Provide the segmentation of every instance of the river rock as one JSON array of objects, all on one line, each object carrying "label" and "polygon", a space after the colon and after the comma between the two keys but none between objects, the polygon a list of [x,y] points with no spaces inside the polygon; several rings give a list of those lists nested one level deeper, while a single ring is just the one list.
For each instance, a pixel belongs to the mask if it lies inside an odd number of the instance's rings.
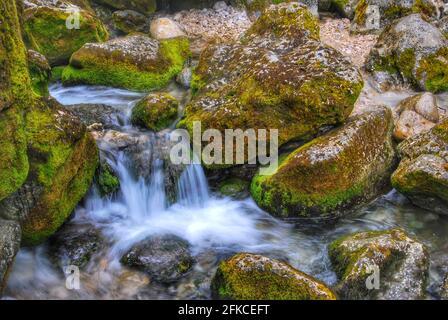
[{"label": "river rock", "polygon": [[395,153],[392,139],[393,121],[391,111],[385,107],[377,107],[371,111],[350,118],[345,125],[326,134],[297,149],[282,161],[277,171],[269,175],[258,175],[252,181],[251,192],[254,199],[260,207],[275,215],[283,217],[296,217],[318,219],[333,219],[341,216],[352,208],[368,202],[374,198],[389,185],[389,178],[394,168],[395,162]]},{"label": "river rock", "polygon": [[[91,42],[101,42],[108,39],[108,33],[105,27],[92,11],[84,9],[75,5],[70,1],[60,0],[56,1],[46,0],[27,0],[25,3],[25,9],[23,17],[24,23],[24,28],[27,44],[33,49],[46,56],[51,65],[67,64],[71,55],[86,43]],[[73,14],[74,10],[79,13],[80,19],[79,29],[73,28],[67,28],[67,21],[74,22],[70,18]]]},{"label": "river rock", "polygon": [[[317,21],[304,5],[296,3],[286,3],[270,7],[253,25],[238,43],[212,45],[202,52],[199,63],[194,72],[191,88],[194,94],[192,102],[186,107],[185,116],[180,122],[178,126],[189,130],[192,137],[193,121],[201,121],[202,129],[217,129],[224,134],[224,130],[229,128],[248,129],[264,129],[275,128],[279,130],[279,146],[290,141],[312,136],[323,126],[338,124],[346,120],[352,110],[363,84],[360,74],[344,57],[335,50],[319,42],[319,29]],[[218,164],[206,166],[210,168],[225,167]]]},{"label": "river rock", "polygon": [[[329,246],[329,255],[340,281],[336,288],[337,293],[344,299],[368,299],[391,300],[408,300],[421,299],[425,297],[427,275],[429,264],[429,258],[427,250],[424,245],[411,238],[399,228],[394,230],[361,232],[338,239]],[[368,278],[375,272],[379,272],[380,288],[369,290],[366,285]]]},{"label": "river rock", "polygon": [[92,2],[103,5],[113,8],[117,10],[132,10],[146,15],[151,14],[155,12],[157,7],[157,0],[131,0],[133,1],[125,0],[92,0]]},{"label": "river rock", "polygon": [[102,134],[97,137],[97,140],[101,143],[107,144],[108,147],[113,149],[120,150],[128,149],[136,145],[146,145],[149,141],[149,137],[145,135],[128,133],[118,131],[114,130],[107,130]]},{"label": "river rock", "polygon": [[20,248],[21,236],[21,230],[19,222],[4,220],[0,219],[0,296],[5,286],[7,278],[8,272],[13,263],[15,257]]},{"label": "river rock", "polygon": [[159,41],[150,38],[144,35],[132,35],[125,37],[119,38],[103,43],[91,43],[84,45],[81,49],[74,53],[70,61],[70,66],[65,69],[62,75],[63,84],[77,84],[82,83],[96,85],[103,85],[139,91],[149,91],[166,86],[182,69],[186,60],[189,56],[189,41],[184,37]]},{"label": "river rock", "polygon": [[219,193],[222,195],[236,199],[244,199],[248,197],[249,195],[249,184],[248,182],[238,178],[230,178],[221,182],[218,186]]},{"label": "river rock", "polygon": [[89,263],[93,255],[99,251],[104,244],[104,240],[101,235],[100,231],[91,225],[71,224],[67,224],[53,236],[50,239],[49,246],[51,257],[55,264],[62,268],[72,265],[83,268]]},{"label": "river rock", "polygon": [[401,143],[398,148],[402,160],[398,168],[394,173],[392,177],[392,183],[395,188],[410,199],[413,204],[423,208],[437,213],[446,215],[448,212],[448,139],[448,120],[445,120],[428,132],[417,135],[410,138]]},{"label": "river rock", "polygon": [[368,59],[367,65],[367,69],[372,72],[385,71],[389,73],[397,75],[404,83],[411,85],[417,89],[432,92],[442,92],[448,89],[448,82],[447,78],[448,72],[448,44],[447,39],[438,28],[427,22],[418,14],[413,14],[396,21],[382,32],[375,46],[372,50]]},{"label": "river rock", "polygon": [[179,105],[177,99],[166,93],[153,93],[144,98],[133,108],[131,118],[132,123],[135,125],[141,126],[150,130],[157,131],[168,128],[177,118]]},{"label": "river rock", "polygon": [[64,108],[70,111],[77,116],[78,116],[82,123],[89,127],[95,124],[101,124],[103,129],[107,129],[114,128],[120,124],[120,115],[115,108],[107,105],[97,104],[80,104],[76,105],[65,105]]},{"label": "river rock", "polygon": [[60,227],[89,189],[98,163],[98,150],[94,140],[76,116],[65,110],[54,99],[38,97],[33,93],[27,62],[27,53],[22,39],[19,16],[21,7],[14,1],[2,1],[0,5],[0,19],[3,23],[0,32],[0,50],[2,54],[2,80],[0,86],[0,151],[0,218],[20,222],[22,229],[22,245],[30,245],[40,243],[50,236]]},{"label": "river rock", "polygon": [[187,35],[184,33],[176,22],[168,18],[159,18],[151,21],[150,27],[150,31],[152,38],[159,40],[172,39],[172,38],[183,37]]},{"label": "river rock", "polygon": [[216,299],[245,300],[336,300],[336,295],[326,285],[310,276],[300,271],[295,269],[288,264],[275,259],[271,259],[263,256],[247,253],[240,253],[220,263],[211,285],[212,294]]},{"label": "river rock", "polygon": [[49,96],[48,84],[49,84],[51,76],[51,68],[48,61],[45,56],[33,50],[28,50],[28,64],[32,86],[33,91],[38,95],[45,97]]},{"label": "river rock", "polygon": [[407,98],[400,103],[397,109],[398,113],[398,117],[395,123],[394,137],[400,141],[404,140],[412,136],[428,131],[436,125],[439,121],[439,113],[436,98],[432,93],[423,93],[425,94],[420,94]]},{"label": "river rock", "polygon": [[[356,2],[352,1],[346,1],[349,3],[357,3],[353,8],[353,4],[350,10],[353,10],[353,17],[351,29],[356,32],[369,32],[380,31],[390,24],[396,19],[404,17],[408,15],[417,13],[428,18],[437,16],[437,11],[433,0],[357,0]],[[377,11],[378,18],[377,22],[375,15]],[[342,2],[337,0],[333,2]],[[373,11],[372,8],[376,8]]]},{"label": "river rock", "polygon": [[150,275],[154,280],[165,283],[176,281],[187,273],[193,265],[194,260],[189,251],[189,244],[185,241],[175,236],[166,235],[168,236],[154,236],[147,239],[134,246],[121,258],[121,262],[128,266],[136,268]]},{"label": "river rock", "polygon": [[131,10],[121,10],[115,11],[112,15],[112,20],[115,28],[124,33],[127,34],[134,32],[143,32],[147,31],[148,27],[148,18],[144,15],[135,11]]}]

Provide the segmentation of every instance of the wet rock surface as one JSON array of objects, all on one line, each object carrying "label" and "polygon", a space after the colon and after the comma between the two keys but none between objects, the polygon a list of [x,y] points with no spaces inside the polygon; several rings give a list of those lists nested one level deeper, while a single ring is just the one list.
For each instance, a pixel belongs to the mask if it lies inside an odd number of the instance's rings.
[{"label": "wet rock surface", "polygon": [[[339,277],[340,281],[336,288],[337,293],[344,299],[367,299],[404,300],[421,299],[425,296],[426,283],[429,261],[427,250],[424,245],[406,235],[402,230],[394,229],[393,230],[364,232],[346,236],[332,243],[329,247],[330,258]],[[380,287],[369,291],[366,285],[368,278],[375,272],[380,273]],[[373,280],[371,283],[373,288]]]},{"label": "wet rock surface", "polygon": [[7,279],[8,271],[12,265],[15,257],[20,248],[21,236],[21,229],[19,223],[13,221],[0,219],[0,296],[2,293]]},{"label": "wet rock surface", "polygon": [[171,282],[177,280],[186,274],[193,265],[194,261],[189,251],[189,246],[187,242],[175,236],[157,236],[151,237],[143,241],[132,248],[121,258],[121,262],[126,265],[136,268],[150,275],[155,280],[161,282]]}]

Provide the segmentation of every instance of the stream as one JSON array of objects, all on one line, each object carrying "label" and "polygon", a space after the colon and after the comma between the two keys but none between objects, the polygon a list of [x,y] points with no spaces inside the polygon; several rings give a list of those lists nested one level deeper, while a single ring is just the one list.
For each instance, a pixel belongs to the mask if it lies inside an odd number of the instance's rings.
[{"label": "stream", "polygon": [[[219,261],[238,252],[258,253],[271,257],[286,260],[293,266],[331,285],[338,281],[327,256],[327,245],[340,236],[358,231],[386,229],[400,227],[427,245],[431,254],[431,264],[427,298],[437,298],[435,284],[440,283],[446,269],[441,262],[448,260],[448,219],[415,207],[395,191],[383,196],[334,225],[323,227],[304,225],[299,222],[278,220],[259,209],[251,199],[235,200],[217,195],[210,191],[204,171],[200,165],[189,165],[181,175],[177,190],[177,203],[169,205],[165,188],[166,168],[162,157],[158,157],[157,150],[165,144],[170,129],[157,134],[138,129],[129,124],[130,111],[143,94],[110,88],[89,86],[80,86],[65,88],[55,83],[50,89],[52,96],[64,105],[88,103],[109,105],[116,109],[122,120],[114,124],[118,131],[147,137],[147,152],[151,153],[151,174],[147,177],[136,176],[134,170],[135,165],[133,158],[104,141],[98,140],[99,148],[119,177],[121,185],[118,194],[110,198],[101,198],[94,187],[79,206],[69,224],[75,226],[89,224],[100,230],[108,245],[96,253],[87,266],[81,270],[81,288],[77,290],[66,290],[64,272],[50,261],[47,243],[35,248],[23,248],[18,254],[8,282],[5,294],[7,298],[16,299],[210,299],[209,285]],[[151,235],[165,235],[175,235],[189,241],[196,262],[191,270],[180,280],[169,285],[158,284],[142,273],[121,265],[119,259],[130,247]],[[389,105],[393,105],[403,98],[403,93],[374,97]],[[173,85],[168,91],[182,102],[188,100],[188,93]]]}]

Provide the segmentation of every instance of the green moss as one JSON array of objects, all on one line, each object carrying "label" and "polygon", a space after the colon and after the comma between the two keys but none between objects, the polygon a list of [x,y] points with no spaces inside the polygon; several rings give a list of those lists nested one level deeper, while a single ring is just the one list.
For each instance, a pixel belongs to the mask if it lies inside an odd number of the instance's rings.
[{"label": "green moss", "polygon": [[85,43],[106,41],[108,38],[108,33],[105,27],[100,20],[87,11],[80,11],[80,29],[67,29],[66,24],[67,19],[71,13],[61,9],[45,7],[39,7],[26,10],[24,27],[27,43],[35,50],[46,56],[51,64],[54,65],[67,63],[72,53],[81,48]]},{"label": "green moss", "polygon": [[49,96],[49,92],[48,87],[50,79],[51,73],[51,69],[48,63],[44,57],[37,53],[30,50],[28,54],[29,66],[29,72],[31,80],[32,89],[34,93],[38,96],[45,97]]},{"label": "green moss", "polygon": [[29,179],[43,187],[43,191],[38,200],[37,204],[32,209],[23,225],[23,244],[28,245],[33,245],[41,242],[54,233],[65,221],[88,190],[93,179],[99,161],[98,152],[94,139],[77,120],[59,108],[55,101],[45,100],[37,103],[26,115],[26,132],[28,143],[28,156],[30,160],[30,170]]},{"label": "green moss", "polygon": [[120,190],[120,182],[118,178],[115,174],[110,166],[106,163],[102,163],[97,173],[96,180],[101,196],[108,196],[113,194]]},{"label": "green moss", "polygon": [[448,91],[448,47],[443,47],[435,53],[427,57],[422,59],[419,66],[417,70],[417,81],[424,81],[427,89],[432,92],[436,93]]},{"label": "green moss", "polygon": [[356,24],[360,26],[364,26],[366,23],[366,15],[367,9],[369,5],[367,1],[368,0],[360,0],[357,4],[355,8],[355,14],[354,21]]},{"label": "green moss", "polygon": [[138,125],[154,131],[159,131],[167,128],[176,120],[178,113],[178,101],[173,97],[167,94],[150,94],[139,102],[132,111],[131,120],[134,125]]},{"label": "green moss", "polygon": [[122,88],[139,91],[149,91],[165,87],[182,69],[186,60],[190,55],[188,38],[175,38],[161,41],[159,55],[161,58],[159,70],[153,71],[147,71],[143,70],[136,65],[127,63],[126,61],[115,61],[113,57],[107,58],[98,58],[90,54],[78,57],[82,64],[82,68],[78,68],[70,66],[63,70],[62,78],[63,84],[80,84],[103,85]]},{"label": "green moss", "polygon": [[51,76],[50,81],[53,82],[57,82],[62,80],[62,76],[64,69],[68,66],[56,66],[58,67],[53,67],[51,71]]},{"label": "green moss", "polygon": [[219,192],[223,195],[237,198],[245,194],[248,188],[248,184],[246,181],[236,178],[229,178],[231,179],[224,180],[219,186]]},{"label": "green moss", "polygon": [[[238,254],[230,259],[222,262],[221,263],[212,282],[212,291],[215,296],[220,299],[241,300],[333,300],[337,297],[320,282],[294,269],[287,264],[283,264],[283,271],[274,270],[273,261],[263,263],[263,267],[259,268],[251,265],[250,261],[244,269],[237,264],[248,254]],[[308,278],[308,282],[299,279]],[[312,286],[309,282],[314,282]]]}]

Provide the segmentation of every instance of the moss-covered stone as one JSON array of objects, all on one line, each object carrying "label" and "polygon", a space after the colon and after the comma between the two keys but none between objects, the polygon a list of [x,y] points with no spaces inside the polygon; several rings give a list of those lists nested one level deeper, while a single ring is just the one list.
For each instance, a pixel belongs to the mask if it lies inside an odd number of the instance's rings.
[{"label": "moss-covered stone", "polygon": [[238,178],[232,178],[224,180],[220,183],[218,187],[220,194],[237,199],[242,199],[248,196],[249,183],[248,182]]},{"label": "moss-covered stone", "polygon": [[40,96],[45,97],[49,96],[49,92],[48,87],[51,76],[51,68],[46,58],[41,54],[33,50],[28,50],[28,60],[30,76],[31,78],[32,88],[35,94]]},{"label": "moss-covered stone", "polygon": [[246,253],[240,253],[227,260],[221,262],[215,275],[212,281],[211,289],[214,298],[220,299],[241,300],[336,300],[336,295],[326,285],[306,274],[300,271],[295,269],[286,263],[258,255]]},{"label": "moss-covered stone", "polygon": [[306,144],[293,152],[282,161],[278,169],[270,175],[259,175],[254,178],[251,185],[251,194],[258,205],[272,214],[284,217],[321,218],[337,218],[352,208],[369,201],[376,196],[388,186],[388,181],[395,164],[395,155],[392,139],[393,121],[391,111],[384,107],[350,118],[345,125]]},{"label": "moss-covered stone", "polygon": [[147,96],[138,103],[134,108],[132,112],[131,119],[132,123],[135,125],[141,126],[154,131],[159,131],[168,128],[176,119],[178,115],[178,107],[179,105],[177,99],[165,93],[155,93]]},{"label": "moss-covered stone", "polygon": [[112,20],[113,22],[114,28],[126,34],[134,32],[142,32],[147,31],[148,27],[148,18],[144,15],[132,10],[122,10],[118,11],[115,11],[112,16]]},{"label": "moss-covered stone", "polygon": [[26,113],[26,133],[28,144],[28,153],[30,164],[30,172],[27,182],[41,186],[42,190],[35,204],[30,210],[22,225],[24,244],[33,244],[40,243],[56,231],[66,220],[89,189],[99,162],[98,150],[95,141],[91,135],[75,116],[64,110],[53,100],[42,100]]},{"label": "moss-covered stone", "polygon": [[24,121],[23,116],[25,108],[29,105],[32,100],[31,82],[28,71],[27,54],[21,36],[21,32],[19,18],[21,7],[16,5],[16,1],[1,1],[0,7],[0,51],[0,137],[0,182],[0,201],[16,191],[23,183],[27,178],[29,166],[26,151],[26,138],[24,132]]},{"label": "moss-covered stone", "polygon": [[448,90],[447,79],[448,81],[448,41],[439,29],[422,19],[419,14],[413,14],[398,20],[384,30],[380,36],[368,59],[367,69],[372,72],[381,72],[385,71],[402,79],[402,81],[420,90],[435,92],[442,92]]},{"label": "moss-covered stone", "polygon": [[70,66],[65,69],[62,76],[63,84],[80,84],[105,85],[139,91],[149,91],[166,86],[182,69],[190,54],[189,47],[189,41],[184,37],[159,41],[155,40],[143,35],[130,35],[130,36],[116,39],[100,44],[86,44],[81,49],[74,53],[70,61]]},{"label": "moss-covered stone", "polygon": [[[279,146],[291,141],[309,137],[318,132],[319,128],[326,125],[334,125],[345,121],[353,109],[354,104],[363,86],[363,81],[357,70],[335,50],[320,43],[318,22],[305,6],[297,3],[290,3],[269,7],[237,44],[211,45],[202,52],[199,64],[194,72],[191,85],[194,97],[191,103],[186,107],[185,116],[177,126],[188,129],[192,137],[192,129],[194,121],[201,121],[203,131],[210,128],[220,130],[224,136],[225,129],[240,129],[244,131],[248,129],[279,129]],[[207,165],[211,168],[223,166]]]},{"label": "moss-covered stone", "polygon": [[410,138],[401,143],[398,148],[402,160],[398,168],[394,173],[392,177],[392,184],[398,191],[405,195],[416,205],[431,211],[446,215],[448,211],[448,157],[447,153],[448,147],[448,121],[445,120],[430,131]]},{"label": "moss-covered stone", "polygon": [[71,14],[68,8],[69,4],[62,1],[59,6],[40,6],[30,7],[25,10],[24,17],[24,29],[28,46],[46,56],[51,65],[67,64],[71,54],[81,48],[85,43],[106,41],[108,38],[108,33],[105,27],[99,19],[90,12],[79,8],[79,29],[74,28],[69,29],[66,24]]},{"label": "moss-covered stone", "polygon": [[[336,288],[337,293],[344,299],[372,299],[401,300],[423,299],[425,294],[427,274],[429,265],[429,258],[427,250],[424,245],[411,238],[403,231],[399,229],[364,232],[345,236],[331,243],[328,249],[330,258],[340,281]],[[369,290],[366,284],[368,279],[374,272],[378,272],[381,288]]]},{"label": "moss-covered stone", "polygon": [[97,171],[96,178],[96,182],[101,196],[103,197],[112,195],[117,192],[120,188],[120,182],[114,171],[111,167],[107,162],[103,161]]}]

